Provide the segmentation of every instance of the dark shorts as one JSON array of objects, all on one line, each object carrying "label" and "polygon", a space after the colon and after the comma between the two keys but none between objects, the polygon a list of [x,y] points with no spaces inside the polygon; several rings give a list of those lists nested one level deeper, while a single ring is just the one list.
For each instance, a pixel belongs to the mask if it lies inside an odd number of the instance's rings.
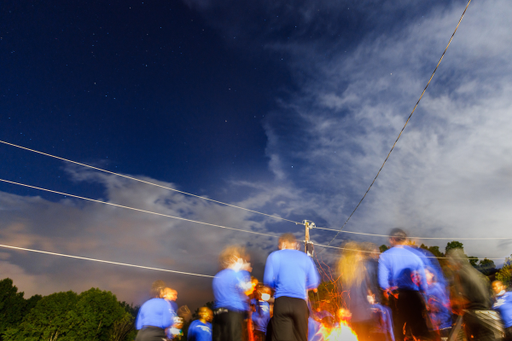
[{"label": "dark shorts", "polygon": [[146,327],[145,327],[138,331],[135,341],[164,341],[168,339],[166,339],[165,330],[161,328],[150,326]]},{"label": "dark shorts", "polygon": [[214,314],[212,324],[212,341],[241,341],[243,336],[243,324],[245,312],[234,311],[223,308],[219,308],[214,310]]},{"label": "dark shorts", "polygon": [[272,341],[286,341],[290,340],[303,341],[307,341],[308,333],[308,322],[309,312],[307,304],[305,300],[297,298],[284,297],[280,297],[275,300],[272,321]]}]

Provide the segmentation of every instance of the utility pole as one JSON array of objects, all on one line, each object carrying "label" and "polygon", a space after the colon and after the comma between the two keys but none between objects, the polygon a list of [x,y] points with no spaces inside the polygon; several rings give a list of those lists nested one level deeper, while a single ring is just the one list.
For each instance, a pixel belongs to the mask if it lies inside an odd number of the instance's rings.
[{"label": "utility pole", "polygon": [[303,223],[305,226],[305,241],[304,239],[305,247],[305,252],[308,256],[313,257],[314,255],[314,245],[310,240],[310,232],[309,230],[316,227],[315,223],[311,221],[305,220],[304,219]]}]

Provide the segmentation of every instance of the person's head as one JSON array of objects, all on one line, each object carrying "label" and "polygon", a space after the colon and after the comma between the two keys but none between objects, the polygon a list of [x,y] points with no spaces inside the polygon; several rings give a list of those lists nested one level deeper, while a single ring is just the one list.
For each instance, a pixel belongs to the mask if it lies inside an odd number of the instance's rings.
[{"label": "person's head", "polygon": [[211,310],[207,307],[206,306],[204,307],[199,308],[199,313],[198,311],[199,318],[203,323],[207,322],[211,322],[213,318],[213,314]]},{"label": "person's head", "polygon": [[280,250],[287,249],[296,249],[297,247],[297,241],[294,235],[290,233],[283,233],[279,238],[278,245]]},{"label": "person's head", "polygon": [[177,291],[169,287],[165,287],[167,288],[164,288],[162,298],[163,298],[169,301],[176,301],[177,299]]},{"label": "person's head", "polygon": [[492,282],[492,288],[495,294],[497,295],[504,290],[506,290],[506,286],[504,285],[502,281],[496,280]]},{"label": "person's head", "polygon": [[153,297],[160,298],[162,295],[163,297],[163,292],[166,286],[164,281],[160,280],[156,280],[158,281],[153,282],[151,287],[150,290],[150,295]]},{"label": "person's head", "polygon": [[225,248],[221,253],[219,257],[219,263],[223,269],[232,268],[236,268],[238,271],[244,267],[246,254],[244,247],[233,245]]},{"label": "person's head", "polygon": [[389,241],[391,245],[392,246],[401,245],[405,243],[406,242],[407,234],[400,228],[395,228],[393,229],[392,229],[389,235]]}]

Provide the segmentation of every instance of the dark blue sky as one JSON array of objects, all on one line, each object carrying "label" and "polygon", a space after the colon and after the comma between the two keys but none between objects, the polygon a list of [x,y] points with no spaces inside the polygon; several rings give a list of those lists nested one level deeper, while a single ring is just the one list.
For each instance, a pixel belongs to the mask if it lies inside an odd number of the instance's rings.
[{"label": "dark blue sky", "polygon": [[[74,160],[299,222],[307,218],[324,227],[339,228],[348,217],[374,177],[436,65],[466,5],[466,1],[299,0],[295,1],[184,0],[180,1],[87,1],[4,1],[0,6],[0,140]],[[494,0],[484,3],[472,3],[434,79],[376,184],[345,229],[385,235],[394,226],[403,226],[414,236],[440,238],[482,237],[481,225],[498,237],[508,235],[507,225],[512,219],[510,211],[510,108],[511,50],[509,41],[512,6],[506,0]],[[0,239],[6,244],[181,271],[213,274],[217,271],[216,257],[224,246],[234,243],[248,245],[253,253],[254,274],[260,277],[267,254],[276,247],[274,237],[265,237],[137,213],[0,183]],[[248,231],[274,234],[293,232],[302,237],[302,226],[238,210],[73,166],[57,160],[0,144],[0,178],[134,207]],[[146,283],[163,276],[182,293],[182,303],[201,304],[210,298],[210,282],[185,276],[116,268],[105,277],[105,265],[0,250],[0,272],[29,294],[101,287],[118,294],[123,300],[143,301]],[[463,242],[472,255],[500,259],[510,254],[509,241],[467,241]],[[312,231],[313,241],[326,244],[333,236],[332,231]],[[443,249],[447,240],[418,240]],[[332,244],[339,246],[354,235],[341,234]],[[323,251],[323,258],[334,260],[337,250]],[[369,236],[364,238],[379,245],[386,239]]]}]

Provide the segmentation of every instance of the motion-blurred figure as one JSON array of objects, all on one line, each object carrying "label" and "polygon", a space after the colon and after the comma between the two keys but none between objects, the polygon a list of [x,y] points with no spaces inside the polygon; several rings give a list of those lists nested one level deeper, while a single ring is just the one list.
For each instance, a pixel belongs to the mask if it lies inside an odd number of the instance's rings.
[{"label": "motion-blurred figure", "polygon": [[212,311],[206,307],[200,307],[198,313],[199,319],[193,321],[190,325],[188,329],[187,338],[188,341],[212,341],[212,326],[211,322],[213,317]]},{"label": "motion-blurred figure", "polygon": [[372,316],[371,304],[367,296],[372,295],[369,289],[368,273],[364,263],[364,257],[361,245],[355,242],[349,242],[345,244],[338,262],[338,269],[340,276],[343,289],[343,301],[347,303],[347,307],[351,314],[350,325],[360,340],[370,340],[370,333],[374,323]]},{"label": "motion-blurred figure", "polygon": [[223,269],[214,277],[212,285],[215,299],[213,315],[212,330],[212,341],[238,341],[242,340],[243,334],[243,322],[249,307],[247,292],[252,288],[251,279],[247,270],[249,267],[245,261],[245,251],[242,247],[236,246],[230,246],[223,250],[219,258],[220,264]]},{"label": "motion-blurred figure", "polygon": [[492,288],[495,294],[495,302],[493,305],[493,309],[499,312],[505,329],[505,337],[502,339],[505,341],[512,341],[512,293],[507,291],[506,292],[506,287],[501,281],[497,280],[492,283]]},{"label": "motion-blurred figure", "polygon": [[136,322],[136,329],[140,331],[137,334],[136,341],[161,341],[166,339],[165,329],[172,325],[173,321],[173,318],[169,303],[165,299],[161,298],[164,295],[165,283],[159,279],[152,284],[150,291],[152,298],[144,303],[139,310]]},{"label": "motion-blurred figure", "polygon": [[432,326],[433,330],[437,333],[439,339],[448,337],[452,328],[452,321],[451,306],[447,291],[443,281],[438,279],[438,274],[432,267],[426,267],[425,271],[427,283],[426,297],[427,299],[427,308]]},{"label": "motion-blurred figure", "polygon": [[254,341],[264,341],[267,331],[267,326],[270,320],[270,305],[269,301],[271,298],[271,292],[270,288],[264,286],[260,283],[256,288],[255,297],[251,302],[253,308],[252,314]]},{"label": "motion-blurred figure", "polygon": [[452,286],[452,307],[457,314],[462,316],[465,328],[466,338],[481,341],[491,341],[495,340],[493,328],[494,323],[490,313],[491,304],[490,295],[490,286],[487,279],[479,272],[472,267],[462,249],[452,249],[447,253],[449,267],[453,271]]},{"label": "motion-blurred figure", "polygon": [[176,336],[180,334],[181,330],[180,324],[183,324],[179,317],[177,313],[178,309],[178,306],[176,302],[177,298],[177,291],[169,287],[165,287],[163,291],[162,297],[169,303],[170,311],[172,316],[173,324],[168,328],[165,331],[167,338],[171,340],[175,338]]},{"label": "motion-blurred figure", "polygon": [[392,247],[380,255],[379,264],[379,283],[389,301],[389,305],[392,311],[393,317],[395,339],[399,341],[404,340],[404,336],[411,334],[412,337],[423,340],[432,338],[431,333],[427,326],[428,317],[425,304],[421,292],[425,292],[426,287],[424,265],[422,261],[411,248],[405,245],[406,239],[406,234],[402,229],[396,228],[390,232],[389,241]]},{"label": "motion-blurred figure", "polygon": [[275,290],[275,299],[272,322],[272,340],[276,341],[287,340],[307,341],[308,333],[308,319],[307,290],[317,288],[320,282],[320,278],[314,263],[312,259],[302,252],[297,250],[297,243],[295,238],[292,234],[288,233],[281,236],[278,243],[280,250],[272,252],[267,258],[264,275],[264,284],[269,287]]}]

